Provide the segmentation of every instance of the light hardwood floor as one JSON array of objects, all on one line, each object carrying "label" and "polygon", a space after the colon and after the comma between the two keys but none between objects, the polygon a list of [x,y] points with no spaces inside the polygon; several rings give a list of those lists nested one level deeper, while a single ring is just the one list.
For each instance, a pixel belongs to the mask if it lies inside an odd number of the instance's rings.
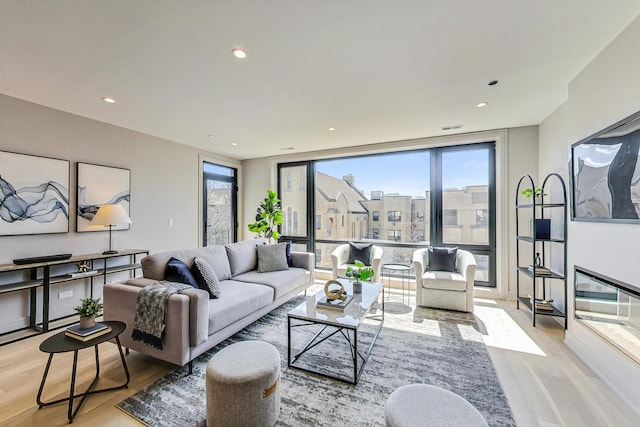
[{"label": "light hardwood floor", "polygon": [[[493,362],[518,425],[523,427],[580,426],[640,426],[639,415],[620,403],[616,395],[583,364],[563,343],[564,330],[554,320],[543,317],[533,329],[527,309],[517,310],[513,301],[476,300],[476,316]],[[35,399],[48,356],[38,350],[38,346],[50,333],[0,347],[0,426],[67,426],[66,404],[59,404],[38,410]],[[127,359],[132,378],[129,388],[90,396],[74,421],[73,426],[141,426],[141,424],[116,408],[115,404],[172,370],[174,366],[149,358],[137,352],[131,352]],[[70,354],[55,355],[44,397],[47,401],[52,397],[67,394],[72,358]],[[100,346],[101,356],[101,377],[99,387],[121,381],[124,377],[115,345],[108,343]],[[82,391],[93,378],[93,351],[84,349],[80,353],[78,385]]]}]

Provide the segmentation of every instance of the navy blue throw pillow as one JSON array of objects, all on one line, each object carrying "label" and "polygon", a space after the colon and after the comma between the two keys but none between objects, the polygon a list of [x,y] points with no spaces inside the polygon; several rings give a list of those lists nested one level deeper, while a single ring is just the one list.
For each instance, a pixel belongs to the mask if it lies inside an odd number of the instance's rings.
[{"label": "navy blue throw pillow", "polygon": [[428,246],[429,264],[428,271],[438,271],[457,272],[455,266],[458,248],[456,247],[451,248],[441,247],[436,247]]},{"label": "navy blue throw pillow", "polygon": [[291,241],[287,241],[286,249],[286,253],[287,263],[289,267],[292,267],[293,266],[291,253],[292,246],[292,242]]},{"label": "navy blue throw pillow", "polygon": [[195,279],[188,266],[182,261],[174,257],[172,257],[167,264],[165,268],[164,275],[164,279],[168,281],[181,283],[189,285],[195,288],[199,288],[199,287]]}]

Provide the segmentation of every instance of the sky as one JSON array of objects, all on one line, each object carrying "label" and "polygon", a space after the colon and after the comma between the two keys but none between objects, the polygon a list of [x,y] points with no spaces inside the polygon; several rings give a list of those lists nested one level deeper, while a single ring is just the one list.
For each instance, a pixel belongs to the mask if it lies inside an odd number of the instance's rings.
[{"label": "sky", "polygon": [[[366,198],[370,197],[371,191],[382,190],[385,194],[392,193],[398,193],[415,197],[425,197],[425,192],[429,187],[430,155],[428,151],[412,151],[406,152],[356,157],[336,159],[316,162],[316,170],[323,173],[339,178],[352,173],[355,179],[355,186],[359,189],[364,191]],[[488,185],[488,153],[486,149],[474,150],[444,152],[443,157],[443,184],[445,188],[459,188],[471,185]],[[421,170],[423,179],[416,179]]]}]

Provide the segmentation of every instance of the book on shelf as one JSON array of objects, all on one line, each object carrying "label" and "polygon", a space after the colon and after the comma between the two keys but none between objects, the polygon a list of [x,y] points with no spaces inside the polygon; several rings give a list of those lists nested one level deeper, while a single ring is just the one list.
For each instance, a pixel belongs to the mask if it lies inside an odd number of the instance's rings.
[{"label": "book on shelf", "polygon": [[84,342],[89,340],[111,332],[111,327],[103,323],[96,322],[94,326],[87,328],[82,329],[79,324],[73,325],[66,328],[65,335],[67,336]]},{"label": "book on shelf", "polygon": [[317,301],[317,307],[323,308],[327,308],[343,310],[353,299],[353,295],[348,295],[345,300],[330,300],[325,296],[321,298],[321,299]]},{"label": "book on shelf", "polygon": [[[535,301],[535,308],[538,310],[549,311],[553,311],[554,309],[553,305],[550,303],[554,301],[551,299],[547,300],[536,298]],[[528,295],[530,301],[534,301],[531,295]]]},{"label": "book on shelf", "polygon": [[92,271],[80,272],[76,272],[67,274],[66,277],[71,278],[79,278],[92,276],[98,274],[98,271],[94,270],[90,270]]},{"label": "book on shelf", "polygon": [[550,269],[543,266],[537,266],[529,265],[528,267],[528,271],[533,272],[535,272],[535,274],[544,275],[551,275],[551,273],[552,273]]}]

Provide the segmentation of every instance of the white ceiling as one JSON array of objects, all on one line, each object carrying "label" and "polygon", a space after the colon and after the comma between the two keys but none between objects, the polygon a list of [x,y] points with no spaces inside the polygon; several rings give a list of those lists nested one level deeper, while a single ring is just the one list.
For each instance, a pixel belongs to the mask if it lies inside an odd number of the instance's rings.
[{"label": "white ceiling", "polygon": [[[566,100],[568,82],[640,14],[640,0],[232,0],[225,1],[123,0],[0,0],[0,93],[240,159],[285,154],[284,146],[300,152],[447,134],[441,127],[462,124],[461,132],[538,124]],[[235,47],[246,48],[249,57],[237,61],[229,52]],[[111,106],[101,101],[102,96],[113,96],[118,102]],[[490,104],[481,110],[474,105],[483,100]],[[500,80],[497,86],[486,85],[492,79]]]}]

